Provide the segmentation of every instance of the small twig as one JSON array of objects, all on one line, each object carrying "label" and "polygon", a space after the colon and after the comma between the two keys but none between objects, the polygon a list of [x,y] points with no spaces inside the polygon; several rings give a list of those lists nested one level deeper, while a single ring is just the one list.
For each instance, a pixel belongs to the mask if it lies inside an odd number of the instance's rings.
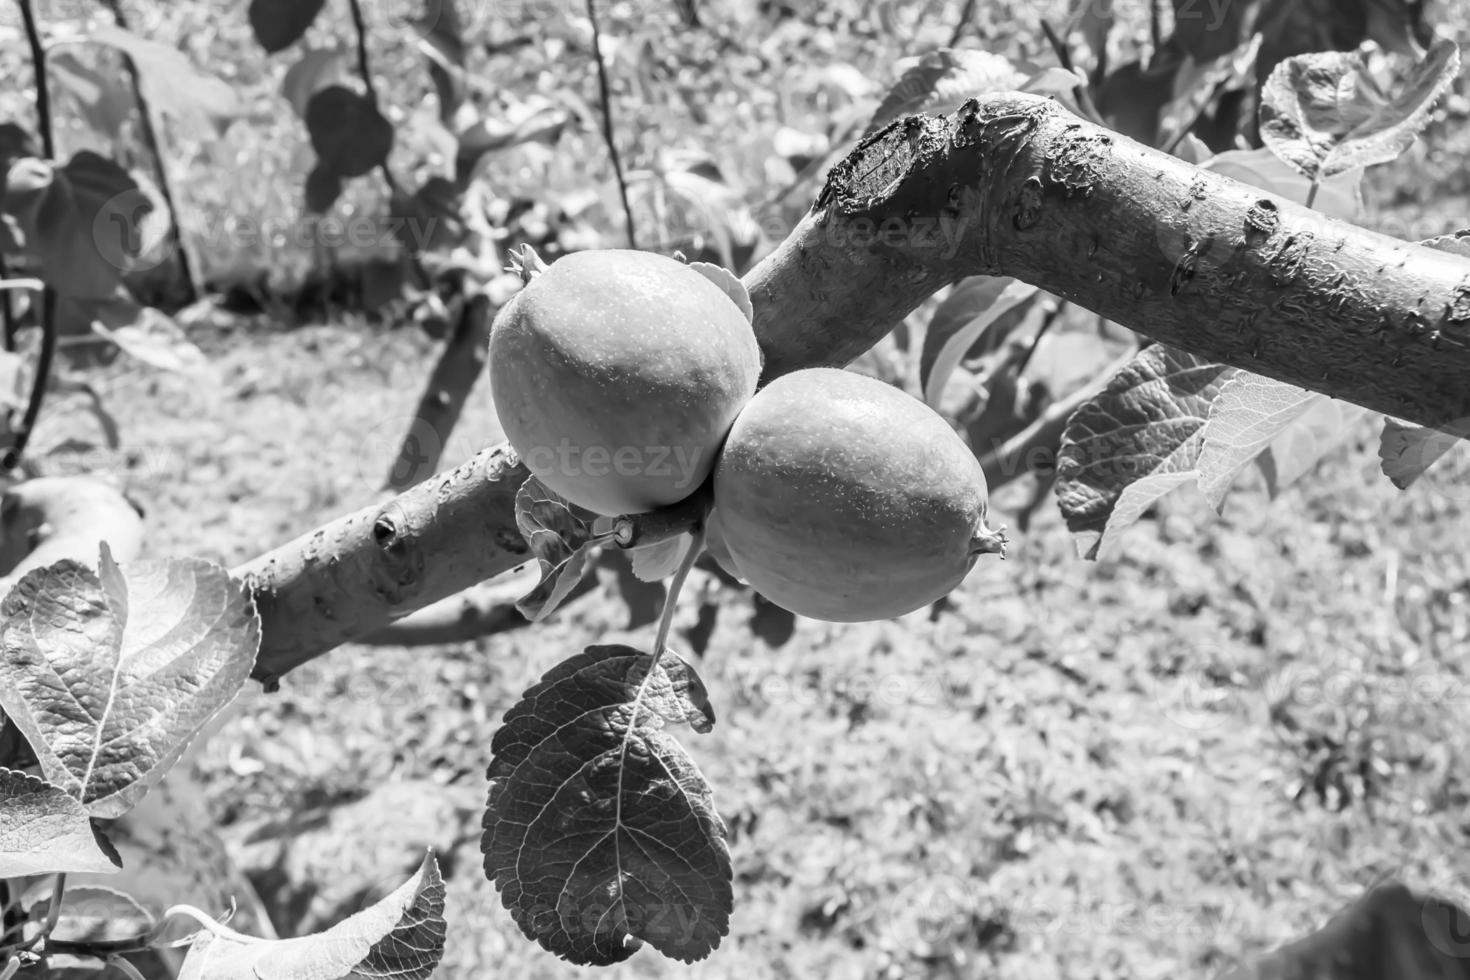
[{"label": "small twig", "polygon": [[21,963],[19,957],[11,957],[0,971],[0,980],[10,980],[18,973]]},{"label": "small twig", "polygon": [[[48,286],[42,293],[42,343],[38,359],[35,378],[21,426],[15,431],[13,444],[0,461],[0,469],[13,470],[19,463],[39,415],[54,358],[57,338],[55,320],[56,292]],[[45,159],[54,160],[56,152],[50,114],[50,106],[45,53],[30,0],[18,0],[28,39],[36,84],[38,125]]]},{"label": "small twig", "polygon": [[[1044,19],[1041,24],[1043,33],[1057,57],[1060,67],[1069,72],[1075,72],[1070,51],[1066,43]],[[1100,125],[1107,126],[1092,99],[1087,86],[1079,81],[1072,89],[1073,95],[1083,116]]]},{"label": "small twig", "polygon": [[[201,294],[201,284],[196,280],[193,264],[186,250],[179,221],[180,212],[176,204],[166,166],[152,118],[151,108],[142,88],[136,65],[129,54],[123,53],[122,61],[129,75],[134,99],[139,111],[141,137],[153,158],[161,196],[172,218],[171,230],[180,269],[188,289],[188,303],[196,301]],[[117,26],[123,30],[128,30],[128,23],[119,0],[105,0]]]},{"label": "small twig", "polygon": [[705,529],[703,523],[694,533],[680,564],[670,583],[661,614],[652,655],[653,661],[649,669],[650,676],[657,667],[666,647],[674,613],[680,593],[690,571],[704,548],[705,536]]},{"label": "small twig", "polygon": [[55,321],[56,291],[48,286],[42,293],[42,335],[35,375],[26,409],[20,424],[14,433],[12,445],[0,460],[0,470],[8,471],[13,470],[19,465],[36,423],[44,400],[57,346],[57,331]]},{"label": "small twig", "polygon": [[1041,22],[1041,28],[1046,39],[1055,53],[1061,67],[1070,72],[1073,68],[1070,52],[1064,40],[1057,34],[1048,21],[1044,19]]},{"label": "small twig", "polygon": [[1068,304],[1064,301],[1058,301],[1057,305],[1046,314],[1030,345],[1018,364],[1015,373],[1018,378],[1023,374],[1037,350],[1042,339],[1053,324],[1058,320]]},{"label": "small twig", "polygon": [[[16,351],[16,342],[17,326],[15,312],[7,289],[4,296],[0,296],[0,324],[3,324],[3,335],[0,339],[5,351],[12,352]],[[0,253],[0,282],[8,282],[9,271],[3,253]]]},{"label": "small twig", "polygon": [[[359,0],[348,0],[356,34],[357,57],[359,74],[363,82],[367,98],[373,102],[375,109],[379,105],[377,93],[373,80],[367,44],[367,31]],[[391,195],[400,195],[398,184],[386,162],[380,168]]]},{"label": "small twig", "polygon": [[[1162,30],[1162,0],[1151,0],[1150,7],[1150,36],[1152,48],[1149,59],[1150,64],[1163,45]],[[1286,3],[1285,7],[1290,5]]]},{"label": "small twig", "polygon": [[593,53],[598,72],[599,94],[603,117],[603,134],[611,159],[619,189],[622,206],[625,213],[627,239],[630,249],[638,249],[634,220],[630,204],[626,181],[614,135],[610,92],[606,69],[600,46],[600,31],[595,9],[596,0],[586,0],[586,7],[592,30]]},{"label": "small twig", "polygon": [[953,47],[957,45],[970,25],[975,12],[976,0],[966,0],[959,17],[958,21],[949,41],[948,47]]},{"label": "small twig", "polygon": [[56,152],[52,127],[45,53],[30,0],[18,0],[29,44],[35,78],[38,125],[44,155],[47,160],[54,160]]}]

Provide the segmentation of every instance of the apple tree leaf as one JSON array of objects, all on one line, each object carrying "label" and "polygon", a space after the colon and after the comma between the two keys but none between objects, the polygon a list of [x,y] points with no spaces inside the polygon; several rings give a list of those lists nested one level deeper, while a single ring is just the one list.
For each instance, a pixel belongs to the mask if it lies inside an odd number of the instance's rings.
[{"label": "apple tree leaf", "polygon": [[1197,463],[1199,489],[1218,512],[1232,483],[1243,470],[1264,453],[1271,453],[1268,472],[1273,495],[1312,469],[1321,458],[1350,435],[1353,422],[1368,411],[1314,391],[1247,372],[1240,372],[1223,384],[1211,407]]},{"label": "apple tree leaf", "polygon": [[48,951],[55,952],[75,950],[99,953],[111,950],[137,949],[147,944],[158,924],[154,915],[134,898],[120,890],[104,886],[70,884],[63,890],[57,924],[46,940]]},{"label": "apple tree leaf", "polygon": [[0,879],[59,873],[116,873],[121,867],[121,859],[102,831],[92,824],[84,807],[65,791],[37,777],[0,767]]},{"label": "apple tree leaf", "polygon": [[64,296],[95,299],[111,297],[143,247],[142,219],[153,210],[153,203],[127,172],[114,161],[84,149],[60,167],[31,157],[14,161],[7,175],[3,208],[17,219],[27,245],[39,265],[41,278]]},{"label": "apple tree leaf", "polygon": [[1027,83],[1027,75],[1002,55],[975,49],[941,48],[927,53],[911,62],[883,99],[862,135],[872,135],[893,121],[913,114],[952,111],[970,98],[993,92],[1021,89]]},{"label": "apple tree leaf", "polygon": [[920,359],[920,380],[925,400],[931,407],[939,408],[945,386],[963,357],[991,330],[1015,326],[1030,301],[1038,295],[1038,288],[1011,278],[977,275],[963,279],[937,308],[926,329]]},{"label": "apple tree leaf", "polygon": [[690,262],[689,267],[705,276],[722,289],[740,309],[748,322],[753,322],[754,314],[748,291],[742,280],[722,266],[707,262]]},{"label": "apple tree leaf", "polygon": [[386,162],[393,146],[394,127],[381,113],[372,98],[336,83],[311,94],[306,107],[305,121],[312,144],[322,167],[341,177],[361,177]]},{"label": "apple tree leaf", "polygon": [[114,818],[128,811],[176,761],[199,730],[237,695],[253,667],[260,641],[260,619],[247,590],[218,565],[195,559],[141,561],[118,567],[104,543],[98,570],[69,559],[26,573],[0,605],[0,706],[34,749],[46,779],[78,800],[92,816]]},{"label": "apple tree leaf", "polygon": [[1136,522],[1150,505],[1176,488],[1193,482],[1210,408],[1225,383],[1240,373],[1238,369],[1214,363],[1157,343],[1148,347],[1110,379],[1105,388],[1074,413],[1065,428],[1058,458],[1056,491],[1062,513],[1083,557],[1095,560],[1103,547],[1123,529]]},{"label": "apple tree leaf", "polygon": [[1261,92],[1260,133],[1265,145],[1311,180],[1319,180],[1355,168],[1390,162],[1408,148],[1428,123],[1431,109],[1459,73],[1460,49],[1451,39],[1440,37],[1419,61],[1387,92],[1373,76],[1366,51],[1308,53],[1287,58],[1275,67]]},{"label": "apple tree leaf", "polygon": [[571,963],[605,965],[625,960],[646,942],[668,957],[688,963],[707,957],[727,932],[732,904],[732,868],[725,825],[715,810],[709,785],[682,747],[663,728],[681,722],[704,734],[716,721],[701,680],[688,663],[666,651],[650,674],[652,656],[623,645],[592,646],[551,669],[510,709],[492,742],[488,800],[481,846],[485,871],[524,934]]},{"label": "apple tree leaf", "polygon": [[1465,957],[1470,954],[1470,913],[1448,899],[1430,894],[1417,895],[1402,883],[1391,879],[1378,884],[1344,908],[1314,932],[1220,974],[1219,980],[1276,980],[1280,978],[1338,978],[1396,977],[1405,980],[1432,980],[1465,977]]},{"label": "apple tree leaf", "polygon": [[248,13],[249,21],[257,41],[268,54],[275,54],[287,48],[302,38],[325,5],[325,0],[251,0]]},{"label": "apple tree leaf", "polygon": [[[1304,204],[1311,194],[1311,181],[1265,147],[1252,150],[1232,150],[1214,155],[1200,164],[1201,168],[1214,171],[1236,180],[1270,191],[1295,202]],[[1335,218],[1351,221],[1359,220],[1363,211],[1362,190],[1363,170],[1354,168],[1325,179],[1320,184],[1312,205],[1314,210]]]},{"label": "apple tree leaf", "polygon": [[516,518],[518,529],[527,542],[541,569],[542,578],[531,592],[516,602],[517,609],[529,620],[538,621],[549,615],[562,603],[587,571],[589,562],[598,543],[594,528],[599,516],[561,497],[534,477],[529,477],[516,494]]},{"label": "apple tree leaf", "polygon": [[643,582],[654,582],[668,578],[676,572],[688,549],[693,543],[693,535],[684,533],[650,544],[630,549],[631,566],[634,574]]},{"label": "apple tree leaf", "polygon": [[196,935],[178,975],[178,980],[351,980],[358,978],[392,978],[396,980],[428,980],[442,959],[446,935],[444,883],[431,851],[408,881],[376,903],[319,934],[280,940],[266,940],[240,934],[214,923]]},{"label": "apple tree leaf", "polygon": [[302,52],[301,56],[286,72],[281,84],[281,92],[298,116],[304,120],[310,100],[318,91],[341,83],[349,76],[350,64],[347,52],[339,47],[325,48],[310,48]]},{"label": "apple tree leaf", "polygon": [[1402,490],[1412,485],[1435,464],[1470,437],[1470,425],[1463,421],[1445,430],[1406,424],[1396,419],[1386,417],[1380,439],[1379,450],[1380,468],[1395,486]]},{"label": "apple tree leaf", "polygon": [[[86,37],[89,42],[112,48],[128,56],[136,72],[141,89],[151,108],[175,120],[226,124],[240,115],[241,105],[235,89],[222,79],[199,70],[183,52],[173,45],[146,38],[114,25],[104,25],[91,30]],[[117,89],[126,91],[124,79],[118,78],[112,83]]]}]

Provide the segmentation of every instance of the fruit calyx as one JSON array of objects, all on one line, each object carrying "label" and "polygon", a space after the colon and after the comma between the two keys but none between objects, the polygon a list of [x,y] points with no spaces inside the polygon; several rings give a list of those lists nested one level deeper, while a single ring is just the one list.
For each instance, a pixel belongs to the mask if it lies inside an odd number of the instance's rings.
[{"label": "fruit calyx", "polygon": [[986,554],[998,554],[1003,561],[1006,557],[1006,549],[1008,542],[1004,524],[999,529],[992,530],[982,522],[980,526],[971,538],[969,553],[976,556]]},{"label": "fruit calyx", "polygon": [[510,250],[507,271],[517,274],[525,284],[529,284],[532,279],[544,272],[548,268],[548,264],[543,260],[531,245],[523,244]]}]

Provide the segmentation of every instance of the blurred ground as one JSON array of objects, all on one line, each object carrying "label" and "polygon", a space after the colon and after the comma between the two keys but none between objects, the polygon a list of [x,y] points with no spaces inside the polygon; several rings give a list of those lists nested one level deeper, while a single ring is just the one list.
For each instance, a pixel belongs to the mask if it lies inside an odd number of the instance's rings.
[{"label": "blurred ground", "polygon": [[[749,597],[728,590],[701,669],[721,719],[709,736],[680,736],[711,782],[732,838],[737,896],[731,936],[707,962],[686,969],[646,951],[603,976],[1129,978],[1212,976],[1236,955],[1294,938],[1389,874],[1470,903],[1466,835],[1470,620],[1470,488],[1461,471],[1401,494],[1377,474],[1373,431],[1369,430],[1274,504],[1248,482],[1218,516],[1187,494],[1169,498],[1113,561],[1081,562],[1050,503],[1004,561],[982,561],[943,616],[848,627],[804,621],[779,650],[753,635]],[[622,630],[628,612],[609,586],[539,627],[475,644],[412,650],[347,646],[289,676],[274,697],[252,691],[195,763],[212,811],[290,934],[399,884],[427,844],[443,849],[450,896],[445,978],[584,976],[523,939],[479,870],[478,823],[489,745],[503,712],[543,671],[590,642],[649,640]],[[205,555],[232,565],[373,500],[437,349],[420,332],[348,318],[287,331],[269,319],[213,316],[190,328],[217,372],[212,380],[160,374],[124,360],[94,372],[94,383],[122,426],[122,452],[62,450],[48,458],[51,471],[103,470],[119,476],[149,511],[149,555]],[[843,101],[828,82],[846,66],[886,82],[893,57],[947,41],[960,4],[891,5],[889,18],[782,23],[766,51],[753,5],[732,5],[706,68],[644,78],[624,61],[619,110],[630,166],[646,166],[660,148],[710,148],[739,180],[759,189],[777,125],[805,126]],[[199,2],[152,8],[150,26],[245,88],[253,114],[219,144],[191,146],[179,173],[197,215],[295,215],[306,142],[274,93],[279,70],[248,46],[242,5]],[[1470,224],[1456,172],[1466,134],[1450,133],[1374,176],[1380,222],[1434,234]],[[505,179],[607,188],[600,138],[589,129],[549,156],[507,159]],[[591,100],[591,82],[548,51],[500,61],[505,98],[567,86]],[[1040,57],[1039,7],[979,4],[994,49]],[[479,389],[445,456],[447,466],[499,440],[486,392]],[[38,451],[96,438],[89,416],[58,399],[38,434]],[[287,247],[256,243],[211,252],[215,270],[305,261]],[[384,77],[420,78],[400,31],[375,39]],[[627,3],[603,27],[623,45],[664,44]],[[318,826],[290,855],[271,842],[291,816]],[[499,19],[488,26],[502,40],[521,26]]]}]

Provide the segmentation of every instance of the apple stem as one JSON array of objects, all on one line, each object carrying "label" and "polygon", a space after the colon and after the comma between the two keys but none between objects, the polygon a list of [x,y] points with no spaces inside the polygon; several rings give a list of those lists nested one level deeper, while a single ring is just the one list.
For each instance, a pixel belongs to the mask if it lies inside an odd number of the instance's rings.
[{"label": "apple stem", "polygon": [[702,522],[692,533],[685,553],[676,572],[671,579],[661,615],[652,654],[653,661],[649,669],[650,676],[656,667],[665,649],[672,622],[673,614],[680,594],[689,572],[704,548],[705,536],[705,528]]}]

